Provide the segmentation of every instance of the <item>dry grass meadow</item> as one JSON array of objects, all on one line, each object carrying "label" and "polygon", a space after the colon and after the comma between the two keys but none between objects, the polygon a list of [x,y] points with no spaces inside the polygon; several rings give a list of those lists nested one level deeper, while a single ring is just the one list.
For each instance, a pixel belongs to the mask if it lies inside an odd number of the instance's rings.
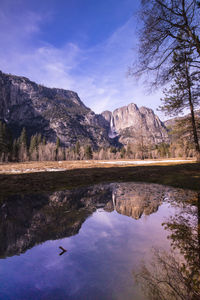
[{"label": "dry grass meadow", "polygon": [[100,183],[117,182],[145,182],[162,184],[182,188],[196,190],[200,192],[200,164],[193,161],[180,161],[176,162],[172,160],[170,162],[162,161],[155,161],[150,164],[144,164],[140,165],[136,164],[132,161],[126,160],[126,164],[116,165],[115,162],[97,161],[90,160],[92,161],[80,161],[42,162],[10,163],[0,165],[0,198],[3,199],[5,195],[13,194],[49,192],[68,189],[73,189],[82,186],[87,186]]},{"label": "dry grass meadow", "polygon": [[146,160],[140,161],[136,160],[120,159],[122,160],[108,161],[91,160],[73,161],[35,161],[15,163],[6,163],[0,164],[0,174],[20,174],[24,173],[43,172],[64,171],[76,169],[99,168],[123,167],[135,166],[139,166],[139,165],[143,166],[148,165],[154,166],[155,165],[161,165],[165,166],[170,165],[174,165],[186,163],[195,163],[195,160],[184,160],[180,159],[176,160],[172,159],[166,160]]}]

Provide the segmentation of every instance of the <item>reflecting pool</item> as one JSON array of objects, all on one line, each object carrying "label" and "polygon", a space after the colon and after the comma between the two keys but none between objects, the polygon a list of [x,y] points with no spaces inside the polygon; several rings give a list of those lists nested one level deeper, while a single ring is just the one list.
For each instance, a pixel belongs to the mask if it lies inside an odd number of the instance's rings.
[{"label": "reflecting pool", "polygon": [[200,197],[197,192],[173,188],[155,184],[135,183],[121,183],[101,184],[79,189],[37,194],[16,195],[5,197],[0,205],[0,300],[19,299],[68,299],[107,300],[116,299],[123,300],[136,299],[140,300],[155,299],[200,299],[200,279],[199,275],[200,265]]}]

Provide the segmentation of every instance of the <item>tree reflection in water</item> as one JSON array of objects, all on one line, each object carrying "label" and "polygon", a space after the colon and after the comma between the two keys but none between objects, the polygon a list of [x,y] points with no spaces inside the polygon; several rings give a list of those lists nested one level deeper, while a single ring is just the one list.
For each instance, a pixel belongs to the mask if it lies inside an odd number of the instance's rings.
[{"label": "tree reflection in water", "polygon": [[158,300],[177,300],[181,299],[186,300],[195,300],[200,299],[200,193],[198,193],[196,201],[192,198],[190,203],[172,203],[179,207],[183,206],[179,213],[172,217],[163,224],[164,228],[170,232],[168,237],[171,241],[172,248],[170,253],[161,249],[153,249],[153,255],[151,264],[142,263],[138,272],[134,272],[135,279],[149,299]]}]

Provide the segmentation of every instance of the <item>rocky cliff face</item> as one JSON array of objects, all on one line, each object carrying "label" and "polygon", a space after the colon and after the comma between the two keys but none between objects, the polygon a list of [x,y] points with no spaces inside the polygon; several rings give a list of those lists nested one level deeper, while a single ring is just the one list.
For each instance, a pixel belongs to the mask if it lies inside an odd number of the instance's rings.
[{"label": "rocky cliff face", "polygon": [[54,88],[48,88],[37,84],[24,77],[20,77],[6,74],[0,72],[0,120],[4,120],[12,130],[17,137],[24,126],[26,128],[29,136],[33,135],[37,132],[42,134],[49,142],[55,142],[57,137],[59,137],[62,144],[69,146],[74,145],[78,139],[80,143],[87,144],[91,144],[95,147],[100,146],[109,146],[110,143],[106,128],[107,123],[101,115],[97,115],[84,105],[76,93],[71,91]]},{"label": "rocky cliff face", "polygon": [[144,143],[156,144],[169,141],[167,130],[163,123],[160,120],[154,113],[153,110],[145,107],[138,108],[136,104],[131,103],[127,106],[122,107],[117,109],[114,112],[106,111],[101,114],[110,125],[109,128],[109,133],[110,138],[115,138],[117,135],[119,138],[119,142],[126,145],[130,143],[133,144],[138,143],[142,139]]},{"label": "rocky cliff face", "polygon": [[150,184],[152,185],[146,184],[141,184],[134,183],[126,184],[128,183],[123,183],[117,185],[113,190],[113,197],[114,209],[119,213],[133,218],[137,220],[141,218],[143,214],[144,215],[149,215],[152,213],[157,211],[159,206],[162,204],[163,199],[162,197],[158,197],[157,192],[157,188],[159,189],[158,185]]},{"label": "rocky cliff face", "polygon": [[112,144],[125,145],[129,143],[138,144],[142,138],[143,143],[157,144],[163,142],[168,142],[168,134],[164,125],[154,113],[151,109],[143,107],[139,108],[133,103],[115,110],[113,113],[106,111],[100,115],[96,115],[93,111],[86,107],[75,92],[56,88],[48,88],[37,84],[24,77],[15,76],[0,72],[0,119],[6,122],[12,130],[14,137],[18,137],[23,127],[25,127],[29,137],[36,133],[40,133],[50,142],[55,142],[58,136],[62,144],[68,146],[72,146],[78,141],[82,144],[91,144],[94,148],[101,147],[108,147]]}]

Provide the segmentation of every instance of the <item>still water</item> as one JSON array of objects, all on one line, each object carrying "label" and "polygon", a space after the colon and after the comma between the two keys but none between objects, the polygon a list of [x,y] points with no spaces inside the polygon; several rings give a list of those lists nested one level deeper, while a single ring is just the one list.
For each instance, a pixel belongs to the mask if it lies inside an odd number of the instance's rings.
[{"label": "still water", "polygon": [[45,194],[30,195],[16,195],[5,198],[0,205],[0,300],[18,299],[16,300],[39,299],[108,300],[114,299],[118,300],[173,299],[200,299],[200,235],[199,231],[200,217],[198,205],[200,198],[197,192],[172,188],[160,185],[140,183],[111,183],[113,184],[97,185],[88,187]]}]

